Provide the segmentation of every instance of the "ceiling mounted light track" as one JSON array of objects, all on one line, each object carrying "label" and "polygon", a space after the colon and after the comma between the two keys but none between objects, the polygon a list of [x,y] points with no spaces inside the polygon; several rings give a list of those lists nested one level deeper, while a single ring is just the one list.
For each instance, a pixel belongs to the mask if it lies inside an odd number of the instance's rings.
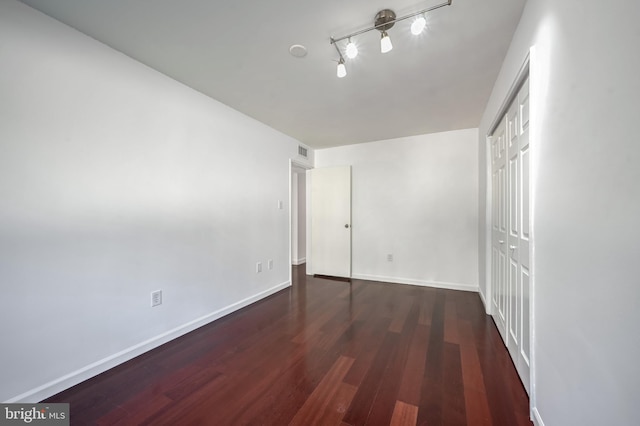
[{"label": "ceiling mounted light track", "polygon": [[330,44],[334,45],[339,55],[338,68],[337,76],[341,78],[346,76],[346,68],[344,58],[340,49],[336,43],[348,39],[345,52],[348,58],[352,59],[356,57],[358,53],[358,49],[351,39],[356,36],[373,30],[377,30],[381,32],[380,48],[382,53],[386,53],[392,50],[393,46],[387,31],[393,27],[396,23],[413,17],[417,17],[411,26],[411,33],[418,36],[424,29],[426,25],[425,14],[429,12],[452,4],[452,0],[446,2],[397,18],[395,12],[389,9],[385,9],[378,12],[374,18],[374,26],[337,38],[330,38]]}]

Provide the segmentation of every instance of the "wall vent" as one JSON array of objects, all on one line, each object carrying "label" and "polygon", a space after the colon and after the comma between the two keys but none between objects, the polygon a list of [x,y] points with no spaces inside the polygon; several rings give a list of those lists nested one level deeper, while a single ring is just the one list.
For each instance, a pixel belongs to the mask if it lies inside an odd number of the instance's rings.
[{"label": "wall vent", "polygon": [[299,145],[298,150],[298,154],[301,156],[305,158],[308,158],[308,148],[307,148],[303,146]]}]

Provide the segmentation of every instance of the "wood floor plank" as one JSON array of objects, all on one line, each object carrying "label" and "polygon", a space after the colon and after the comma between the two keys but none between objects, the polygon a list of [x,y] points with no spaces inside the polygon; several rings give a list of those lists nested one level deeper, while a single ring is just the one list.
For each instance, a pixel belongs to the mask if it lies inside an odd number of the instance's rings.
[{"label": "wood floor plank", "polygon": [[359,387],[374,361],[380,347],[384,343],[384,338],[387,333],[387,329],[390,322],[388,318],[369,319],[375,323],[370,333],[359,349],[361,350],[356,355],[354,364],[345,378],[345,382],[355,386]]},{"label": "wood floor plank", "polygon": [[417,297],[419,301],[421,310],[420,311],[419,324],[428,326],[431,324],[431,320],[433,313],[433,307],[435,302],[435,298],[436,290],[429,288],[423,288],[424,292]]},{"label": "wood floor plank", "polygon": [[315,350],[293,363],[278,376],[276,380],[271,382],[266,393],[252,403],[251,409],[242,414],[237,420],[246,424],[282,425],[288,424],[325,376],[328,370],[335,362],[339,355],[319,350]]},{"label": "wood floor plank", "polygon": [[425,371],[422,386],[418,417],[418,424],[442,424],[443,366],[444,322],[444,309],[445,295],[441,290],[436,293],[433,311],[431,319],[430,331],[427,354],[425,361]]},{"label": "wood floor plank", "polygon": [[213,411],[206,409],[210,406],[208,400],[217,397],[220,391],[229,380],[223,376],[219,376],[217,379],[196,390],[186,398],[176,401],[171,404],[147,414],[144,419],[138,422],[139,425],[174,424],[186,424],[198,420],[204,421],[208,420],[207,415]]},{"label": "wood floor plank", "polygon": [[335,311],[332,309],[327,309],[315,319],[310,323],[305,326],[303,330],[291,340],[295,343],[304,343],[308,340],[313,338],[317,338],[317,334],[324,324],[329,321],[335,315]]},{"label": "wood floor plank", "polygon": [[392,418],[389,426],[412,426],[416,425],[418,413],[418,407],[414,405],[408,404],[401,401],[397,401],[394,409]]},{"label": "wood floor plank", "polygon": [[458,323],[460,339],[460,350],[462,373],[464,385],[464,390],[465,408],[467,415],[467,424],[471,426],[483,426],[491,424],[491,416],[485,392],[480,362],[477,354],[472,330],[470,322],[465,320],[459,320]]},{"label": "wood floor plank", "polygon": [[[216,399],[209,398],[209,402],[226,409],[219,412],[215,419],[218,424],[237,424],[244,423],[240,420],[247,417],[254,417],[252,412],[257,407],[262,407],[260,401],[271,392],[274,383],[280,380],[292,364],[296,364],[305,357],[305,348],[297,347],[289,354],[279,353],[283,357],[277,356],[278,352],[274,352],[275,357],[268,362],[271,368],[263,368],[257,358],[261,355],[256,353],[255,368],[249,374],[245,374],[239,369],[229,378],[232,385],[225,387]],[[266,357],[271,355],[262,354]]]},{"label": "wood floor plank", "polygon": [[343,318],[336,321],[331,321],[326,324],[326,329],[323,329],[321,333],[319,333],[320,337],[315,343],[318,347],[326,350],[336,345],[338,341],[344,337],[346,332],[352,327],[353,322],[353,318]]},{"label": "wood floor plank", "polygon": [[187,376],[181,379],[176,377],[173,385],[169,386],[167,390],[163,392],[164,395],[174,401],[179,401],[183,399],[188,398],[196,391],[203,387],[208,386],[223,375],[219,371],[210,372],[202,368],[199,373],[195,373]]},{"label": "wood floor plank", "polygon": [[383,342],[380,346],[373,361],[357,391],[349,408],[343,419],[346,422],[355,425],[362,425],[366,424],[370,416],[372,408],[379,390],[383,382],[385,370],[396,348],[399,338],[398,333],[386,333]]},{"label": "wood floor plank", "polygon": [[398,340],[395,344],[387,365],[384,370],[384,378],[374,399],[367,424],[388,424],[391,420],[397,400],[402,379],[406,367],[411,345],[419,316],[419,305],[415,302],[406,315],[406,321],[401,333],[398,334]]},{"label": "wood floor plank", "polygon": [[445,319],[444,340],[449,343],[459,344],[457,317],[456,300],[452,297],[446,299],[445,306]]},{"label": "wood floor plank", "polygon": [[523,410],[528,411],[528,399],[516,372],[512,362],[498,332],[493,320],[489,318],[482,326],[478,325],[476,342],[483,372],[483,380],[492,417],[493,424],[507,424],[514,425],[529,424],[528,415],[523,416]]},{"label": "wood floor plank", "polygon": [[442,420],[443,424],[454,426],[466,425],[467,421],[464,394],[464,385],[463,381],[459,345],[449,343],[445,342],[443,346],[443,369]]},{"label": "wood floor plank", "polygon": [[266,425],[309,424],[354,426],[359,425],[530,425],[527,396],[491,317],[487,316],[477,293],[357,280],[342,282],[307,276],[302,266],[293,268],[292,286],[49,398],[42,402],[69,402],[71,407],[71,424],[86,425],[210,425]]},{"label": "wood floor plank", "polygon": [[340,388],[343,378],[353,363],[354,359],[340,356],[320,383],[305,402],[289,424],[303,426],[315,424],[325,424],[319,422],[323,417],[327,417],[326,412],[331,402]]},{"label": "wood floor plank", "polygon": [[[149,418],[153,416],[159,411],[165,409],[175,403],[175,401],[161,394],[150,395],[146,394],[141,394],[129,401],[123,407],[118,407],[117,411],[110,413],[106,416],[101,417],[97,424],[106,426],[131,425],[144,423]],[[115,418],[114,414],[121,410],[120,416]]]},{"label": "wood floor plank", "polygon": [[409,350],[397,399],[410,405],[418,406],[420,402],[420,397],[423,380],[429,333],[430,333],[430,327],[417,323]]},{"label": "wood floor plank", "polygon": [[357,389],[356,387],[349,385],[345,383],[341,383],[336,393],[328,405],[328,407],[318,419],[317,425],[339,425],[344,423],[341,420],[352,401]]},{"label": "wood floor plank", "polygon": [[413,298],[406,296],[401,299],[396,314],[392,316],[392,320],[388,330],[392,332],[400,333],[404,327],[408,315],[413,304]]}]

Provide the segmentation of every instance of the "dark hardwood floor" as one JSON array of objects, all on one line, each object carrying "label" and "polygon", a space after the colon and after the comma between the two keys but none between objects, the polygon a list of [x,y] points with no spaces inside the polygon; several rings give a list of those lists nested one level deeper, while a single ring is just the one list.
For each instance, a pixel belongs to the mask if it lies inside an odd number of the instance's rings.
[{"label": "dark hardwood floor", "polygon": [[243,425],[528,425],[528,399],[492,319],[486,316],[478,294],[474,293],[354,280],[349,282],[307,277],[303,266],[294,268],[294,283],[292,287],[188,334],[50,398],[46,402],[70,402],[71,425]]}]

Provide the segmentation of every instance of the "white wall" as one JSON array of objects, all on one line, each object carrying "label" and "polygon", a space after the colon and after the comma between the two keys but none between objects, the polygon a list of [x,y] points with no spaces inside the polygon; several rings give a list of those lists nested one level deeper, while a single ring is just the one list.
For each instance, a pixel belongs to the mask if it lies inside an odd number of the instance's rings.
[{"label": "white wall", "polygon": [[637,22],[640,12],[640,2],[617,0],[604,2],[569,0],[529,0],[485,112],[479,134],[480,169],[481,290],[485,292],[486,226],[485,207],[485,135],[530,47],[536,45],[532,66],[532,129],[534,196],[534,370],[533,402],[537,421],[549,425],[637,425],[637,388],[640,381],[640,341],[638,337],[640,286],[636,265],[640,256],[640,229],[637,224],[640,213],[640,145],[637,140],[638,100],[640,96],[640,33]]},{"label": "white wall", "polygon": [[[352,276],[355,278],[473,290],[477,290],[477,192],[478,161],[476,145],[478,137],[477,128],[443,133],[430,134],[320,150],[316,150],[316,167],[352,165]],[[393,261],[387,261],[387,254],[393,254]]]},{"label": "white wall", "polygon": [[[169,339],[289,284],[288,197],[289,158],[297,158],[297,142],[15,1],[0,1],[0,264],[0,342],[0,400],[36,401]],[[164,304],[151,309],[150,292],[158,288],[164,291]],[[254,272],[257,260],[266,265],[261,275]],[[274,270],[266,270],[267,259],[274,259]],[[277,209],[277,200],[284,201],[284,209]]]}]

